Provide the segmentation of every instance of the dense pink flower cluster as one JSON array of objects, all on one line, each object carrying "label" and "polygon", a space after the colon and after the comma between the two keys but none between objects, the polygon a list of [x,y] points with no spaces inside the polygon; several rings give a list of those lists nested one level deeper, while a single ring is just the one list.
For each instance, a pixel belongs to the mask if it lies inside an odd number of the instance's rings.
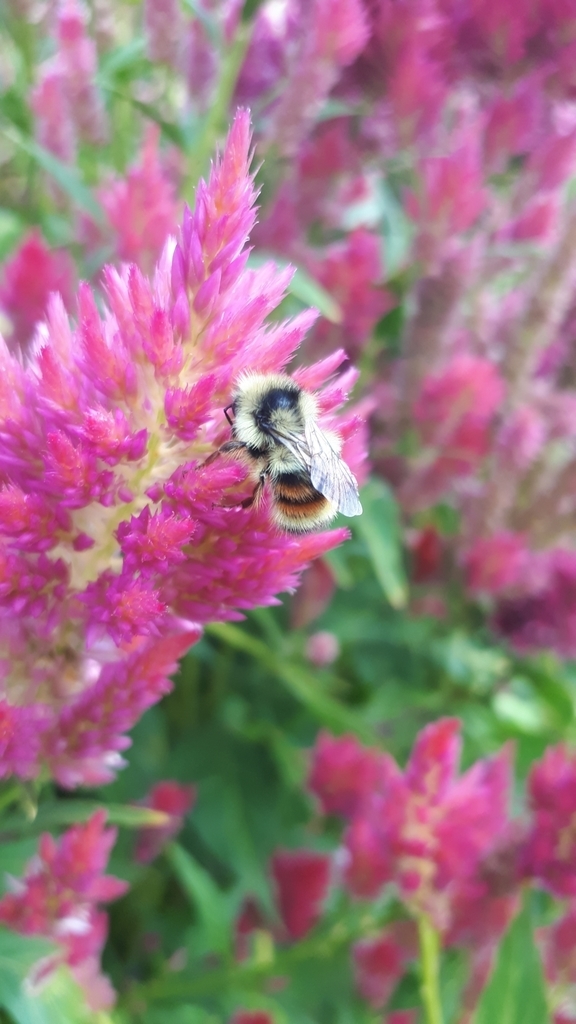
[{"label": "dense pink flower cluster", "polygon": [[[272,4],[262,4],[236,93],[266,113],[258,142],[264,152],[279,150],[287,162],[279,181],[268,185],[268,202],[254,237],[261,247],[296,259],[339,300],[341,324],[319,323],[313,337],[317,347],[345,332],[355,351],[363,352],[376,402],[373,439],[376,468],[394,487],[405,512],[427,530],[434,521],[434,506],[448,502],[457,510],[460,528],[445,539],[445,561],[472,598],[495,607],[494,626],[520,648],[549,647],[571,657],[576,649],[571,623],[576,607],[569,582],[575,538],[574,396],[570,366],[573,357],[576,272],[573,250],[574,204],[565,191],[576,166],[575,82],[572,68],[576,34],[576,14],[570,5],[455,4],[446,0],[341,4],[353,56],[326,77],[290,74],[292,53],[302,62],[331,7],[329,0],[313,5],[305,25],[296,1],[287,4],[283,19],[273,19]],[[409,312],[394,358],[377,352],[370,334],[396,302],[386,278],[390,258],[394,291],[410,295]],[[346,115],[309,119],[315,101],[344,105]],[[403,254],[387,249],[387,226],[394,217],[397,231],[404,231]],[[442,591],[440,575],[425,584]],[[560,606],[567,612],[565,625],[557,623]],[[402,183],[391,199],[389,181]]]},{"label": "dense pink flower cluster", "polygon": [[[529,819],[509,818],[510,752],[506,749],[493,758],[477,762],[460,777],[457,773],[460,749],[459,721],[446,718],[425,727],[419,735],[403,772],[388,754],[365,747],[351,736],[334,737],[321,732],[312,751],[308,786],[319,802],[322,814],[337,814],[346,821],[342,844],[326,877],[332,885],[342,883],[355,899],[375,899],[391,884],[410,916],[353,946],[353,962],[357,989],[374,1008],[384,1007],[410,963],[419,955],[414,919],[423,916],[433,923],[444,945],[466,947],[472,952],[472,972],[463,1003],[472,1008],[486,981],[497,942],[520,905],[521,884],[528,882],[548,888],[555,896],[572,900],[576,891],[574,823],[576,782],[576,759],[562,747],[551,747],[533,767],[528,781]],[[562,987],[572,983],[574,912],[570,903],[563,919],[540,935],[544,961],[552,984]],[[307,903],[311,926],[314,920],[315,897],[302,874],[300,885],[292,884],[292,904],[305,921]],[[559,1015],[554,1024],[569,1020]],[[295,866],[298,850],[290,855]]]},{"label": "dense pink flower cluster", "polygon": [[[255,270],[247,268],[247,239],[255,218],[248,114],[240,111],[208,183],[198,184],[195,212],[186,210],[179,243],[169,239],[151,282],[134,264],[104,270],[105,306],[102,312],[87,284],[79,288],[77,324],[71,325],[60,297],[54,295],[25,360],[3,346],[0,391],[0,573],[3,746],[0,772],[33,776],[44,763],[61,785],[98,784],[110,778],[128,741],[125,734],[143,712],[165,692],[177,659],[198,637],[202,623],[241,617],[241,610],[275,602],[277,592],[293,587],[305,565],[347,536],[342,530],[296,538],[272,529],[266,500],[258,508],[242,509],[238,503],[249,493],[245,467],[224,457],[206,466],[206,457],[230,434],[223,413],[235,381],[242,370],[282,371],[315,318],[311,311],[272,325],[265,322],[282,298],[291,274],[269,263]],[[302,385],[317,390],[346,358],[341,351],[299,374]],[[350,372],[326,388],[321,399],[322,413],[330,424],[352,378]],[[339,421],[345,439],[357,429],[357,416]],[[350,447],[351,462],[362,456],[357,445]]]},{"label": "dense pink flower cluster", "polygon": [[[575,57],[576,16],[570,4],[500,4],[490,0],[463,7],[451,0],[318,0],[314,3],[259,4],[231,103],[250,103],[256,118],[255,144],[264,161],[265,201],[252,239],[259,249],[293,259],[330,292],[338,305],[337,323],[320,319],[311,334],[315,355],[341,344],[363,359],[374,404],[373,443],[376,468],[395,488],[406,515],[428,530],[438,503],[453,505],[460,525],[445,539],[445,563],[471,598],[494,610],[493,626],[520,649],[546,646],[571,657],[576,649],[572,629],[555,628],[546,609],[562,605],[576,615],[576,600],[564,583],[574,543],[574,401],[570,367],[573,354],[576,271],[572,245],[575,205],[565,189],[576,167]],[[39,141],[67,161],[89,122],[102,135],[101,100],[90,74],[96,53],[79,0],[61,0],[52,29],[54,53],[42,68],[32,99]],[[103,229],[83,220],[79,232],[84,246],[98,237],[148,271],[176,217],[173,182],[184,174],[175,150],[159,159],[153,133],[146,140],[141,164],[98,188],[106,220]],[[243,32],[237,0],[209,4],[198,19],[170,0],[146,0],[142,25],[151,61],[171,64],[194,111],[208,110],[227,49]],[[399,341],[379,354],[370,340],[399,300],[409,308]],[[425,588],[442,591],[441,579],[427,579]]]},{"label": "dense pink flower cluster", "polygon": [[105,829],[106,812],[98,810],[87,823],[73,826],[57,842],[47,833],[41,837],[36,858],[30,863],[22,880],[12,880],[13,891],[0,898],[0,921],[15,931],[25,935],[42,936],[54,940],[55,954],[37,965],[34,974],[38,981],[46,977],[59,963],[66,962],[85,991],[88,1003],[95,1010],[107,1008],[114,1000],[114,992],[107,978],[100,973],[99,957],[107,935],[107,917],[98,904],[116,899],[127,890],[127,883],[103,873],[116,837],[116,829]]}]

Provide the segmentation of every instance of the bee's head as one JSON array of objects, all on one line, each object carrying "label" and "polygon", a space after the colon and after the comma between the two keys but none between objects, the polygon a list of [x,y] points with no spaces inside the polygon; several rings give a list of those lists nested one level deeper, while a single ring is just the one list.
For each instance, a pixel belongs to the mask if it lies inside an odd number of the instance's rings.
[{"label": "bee's head", "polygon": [[284,375],[246,375],[239,379],[233,396],[232,409],[234,414],[233,431],[236,439],[251,448],[261,450],[271,449],[276,443],[275,436],[278,430],[283,432],[301,429],[301,416],[299,406],[302,390],[291,378]]}]

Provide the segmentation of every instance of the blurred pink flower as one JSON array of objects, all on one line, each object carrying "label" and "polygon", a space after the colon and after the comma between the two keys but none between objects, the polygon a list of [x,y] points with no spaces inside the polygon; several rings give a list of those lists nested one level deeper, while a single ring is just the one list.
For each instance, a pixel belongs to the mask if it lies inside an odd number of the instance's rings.
[{"label": "blurred pink flower", "polygon": [[320,731],[313,749],[307,787],[319,800],[323,813],[340,815],[346,818],[353,818],[362,807],[363,802],[385,783],[388,767],[388,756],[363,746],[352,734],[336,737],[325,731]]},{"label": "blurred pink flower", "polygon": [[576,653],[576,551],[558,548],[549,552],[541,559],[542,571],[537,574],[537,585],[533,592],[501,601],[494,615],[493,622],[494,628],[518,650],[524,652],[539,649],[549,649],[564,657],[573,658]]},{"label": "blurred pink flower", "polygon": [[574,828],[576,809],[576,756],[561,745],[548,748],[541,760],[533,765],[528,780],[528,796],[532,819],[530,829],[523,850],[523,871],[559,897],[574,897],[576,893],[576,834]]},{"label": "blurred pink flower", "polygon": [[484,186],[478,140],[478,134],[471,129],[467,138],[448,155],[424,157],[418,170],[420,178],[418,191],[409,194],[406,204],[407,212],[418,226],[419,234],[416,244],[417,253],[424,263],[434,265],[440,255],[445,255],[454,237],[472,227],[486,206],[487,194]]},{"label": "blurred pink flower", "polygon": [[522,579],[530,556],[524,536],[503,531],[489,537],[476,539],[463,555],[467,586],[473,594],[498,594],[514,588]]},{"label": "blurred pink flower", "polygon": [[129,170],[124,178],[111,181],[100,188],[98,195],[115,236],[115,247],[118,258],[135,263],[146,272],[150,272],[158,259],[168,236],[175,233],[179,217],[179,210],[174,187],[161,162],[159,151],[159,130],[156,125],[150,125],[146,131],[139,162]]},{"label": "blurred pink flower", "polygon": [[[35,117],[35,135],[38,143],[65,163],[73,163],[76,153],[76,128],[74,123],[66,90],[66,76],[62,63],[57,56],[39,66],[36,83],[30,97],[30,104]],[[51,182],[50,191],[61,205],[64,200],[64,194]]]},{"label": "blurred pink flower", "polygon": [[326,666],[331,664],[338,658],[340,651],[340,644],[335,634],[328,631],[318,631],[310,636],[306,642],[305,653],[308,660],[314,665],[318,667]]},{"label": "blurred pink flower", "polygon": [[340,69],[350,64],[361,51],[368,38],[368,28],[361,0],[316,0],[315,4],[299,6],[298,36],[293,45],[290,64],[287,70],[285,85],[273,110],[270,134],[281,153],[293,157],[339,76]]},{"label": "blurred pink flower", "polygon": [[67,252],[50,250],[38,230],[32,229],[23,239],[14,253],[4,265],[0,280],[0,309],[8,317],[9,327],[4,332],[7,340],[14,349],[20,348],[24,350],[32,339],[36,325],[46,314],[49,296],[53,292],[59,292],[68,311],[73,309],[75,284],[75,271],[73,263]]},{"label": "blurred pink flower", "polygon": [[495,758],[477,763],[462,776],[456,776],[460,750],[459,723],[456,719],[441,719],[425,728],[419,735],[404,773],[392,765],[382,790],[361,806],[344,839],[349,859],[346,869],[346,881],[354,895],[374,897],[385,882],[394,881],[402,899],[414,913],[426,913],[442,933],[447,934],[466,903],[469,928],[474,928],[473,908],[484,910],[491,897],[490,885],[482,873],[482,866],[500,839],[507,834],[508,820],[506,804],[509,785],[509,753],[506,748]]},{"label": "blurred pink flower", "polygon": [[271,871],[275,886],[278,907],[283,924],[290,939],[297,940],[304,937],[313,927],[321,915],[322,904],[328,892],[331,873],[331,856],[313,851],[300,849],[300,850],[277,850],[271,859]]},{"label": "blurred pink flower", "polygon": [[86,32],[88,13],[81,0],[59,0],[56,9],[56,32],[58,48],[58,58],[63,71],[63,86],[68,102],[70,113],[79,137],[85,141],[97,145],[106,141],[108,134],[108,122],[103,102],[95,81],[98,67],[98,56],[95,43]]},{"label": "blurred pink flower", "polygon": [[399,922],[384,930],[375,937],[360,941],[354,944],[352,951],[355,984],[360,994],[374,1010],[384,1007],[404,973],[409,960],[416,958],[418,952],[416,930],[412,922]]},{"label": "blurred pink flower", "polygon": [[104,828],[106,812],[102,810],[95,813],[86,824],[75,825],[56,840],[47,833],[40,838],[37,857],[30,863],[23,879],[16,881],[14,891],[0,898],[0,921],[20,934],[43,936],[53,940],[60,951],[47,961],[38,965],[34,972],[37,979],[44,977],[63,960],[69,965],[77,981],[84,986],[88,1003],[93,1010],[105,1009],[114,1001],[114,993],[107,980],[99,975],[98,958],[105,940],[107,928],[106,916],[98,910],[98,904],[116,899],[126,891],[128,883],[103,874],[117,830]]},{"label": "blurred pink flower", "polygon": [[165,63],[173,67],[177,65],[180,54],[184,29],[184,21],[180,4],[175,0],[145,0],[143,7],[144,22],[146,34],[146,46],[148,57],[152,62]]},{"label": "blurred pink flower", "polygon": [[350,354],[357,353],[367,341],[379,319],[394,305],[394,300],[381,283],[383,274],[380,239],[366,229],[360,228],[349,233],[344,241],[331,244],[325,249],[320,260],[316,262],[315,276],[337,302],[342,312],[342,323],[337,325],[330,324],[324,319],[314,333],[320,345],[327,336],[333,345],[345,343]]},{"label": "blurred pink flower", "polygon": [[166,780],[155,784],[142,804],[146,807],[163,812],[167,815],[168,819],[167,823],[161,826],[153,827],[145,827],[139,830],[136,841],[135,856],[136,861],[140,863],[148,863],[156,858],[166,844],[181,830],[185,816],[190,810],[195,802],[196,796],[196,788],[191,785],[182,785],[174,781]]}]

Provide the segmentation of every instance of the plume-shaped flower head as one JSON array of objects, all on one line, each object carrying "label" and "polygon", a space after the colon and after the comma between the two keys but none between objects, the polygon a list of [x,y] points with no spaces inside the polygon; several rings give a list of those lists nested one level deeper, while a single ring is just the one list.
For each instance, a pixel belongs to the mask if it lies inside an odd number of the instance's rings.
[{"label": "plume-shaped flower head", "polygon": [[[268,317],[283,298],[291,274],[270,264],[247,269],[247,240],[255,218],[248,114],[240,110],[207,182],[199,182],[194,212],[186,209],[180,241],[169,240],[151,281],[134,265],[104,269],[105,298],[99,305],[87,284],[79,289],[77,322],[72,325],[60,299],[54,295],[25,362],[3,346],[0,351],[0,600],[3,612],[0,633],[3,712],[8,729],[0,769],[32,776],[44,762],[61,785],[99,784],[111,777],[128,742],[124,733],[166,691],[178,657],[198,638],[202,623],[241,617],[241,610],[274,603],[279,592],[294,587],[304,566],[346,537],[342,530],[298,538],[281,534],[271,525],[266,499],[256,509],[240,507],[249,487],[244,466],[224,457],[204,463],[230,433],[223,413],[236,380],[243,371],[283,371],[315,317],[309,310],[286,322],[268,323]],[[331,387],[320,400],[321,415],[347,439],[356,427],[351,417],[339,423],[333,410],[343,399],[343,387]],[[14,724],[22,707],[39,724],[28,752],[19,750]],[[346,357],[341,353],[301,374],[303,385],[318,388]]]}]

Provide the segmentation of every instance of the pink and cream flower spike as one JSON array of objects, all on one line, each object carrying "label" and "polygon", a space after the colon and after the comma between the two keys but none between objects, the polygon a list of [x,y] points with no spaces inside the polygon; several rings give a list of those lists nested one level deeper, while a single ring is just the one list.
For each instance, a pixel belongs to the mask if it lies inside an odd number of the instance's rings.
[{"label": "pink and cream flower spike", "polygon": [[[273,325],[266,321],[284,296],[291,274],[269,262],[258,269],[247,268],[248,238],[255,221],[255,188],[249,169],[251,141],[248,112],[238,111],[221,157],[197,188],[195,211],[186,209],[179,242],[169,239],[151,281],[134,265],[105,268],[103,302],[85,284],[80,286],[74,325],[58,295],[51,296],[46,322],[39,326],[27,356],[21,358],[3,345],[0,355],[0,573],[2,697],[0,704],[0,775],[36,776],[42,764],[61,786],[93,785],[108,781],[122,762],[120,751],[130,744],[125,734],[145,710],[165,693],[178,658],[199,638],[203,623],[240,618],[243,610],[275,603],[279,592],[294,588],[305,565],[346,538],[345,529],[295,538],[272,528],[266,498],[256,509],[239,507],[250,488],[244,466],[223,458],[205,466],[206,459],[230,434],[224,414],[234,382],[247,369],[262,373],[283,371],[316,317],[312,310]],[[341,434],[352,470],[358,472],[363,446],[345,444],[357,428],[357,418],[334,416],[354,375],[348,372],[318,396],[321,421]],[[319,389],[346,358],[341,351],[297,376],[303,387]]]}]

